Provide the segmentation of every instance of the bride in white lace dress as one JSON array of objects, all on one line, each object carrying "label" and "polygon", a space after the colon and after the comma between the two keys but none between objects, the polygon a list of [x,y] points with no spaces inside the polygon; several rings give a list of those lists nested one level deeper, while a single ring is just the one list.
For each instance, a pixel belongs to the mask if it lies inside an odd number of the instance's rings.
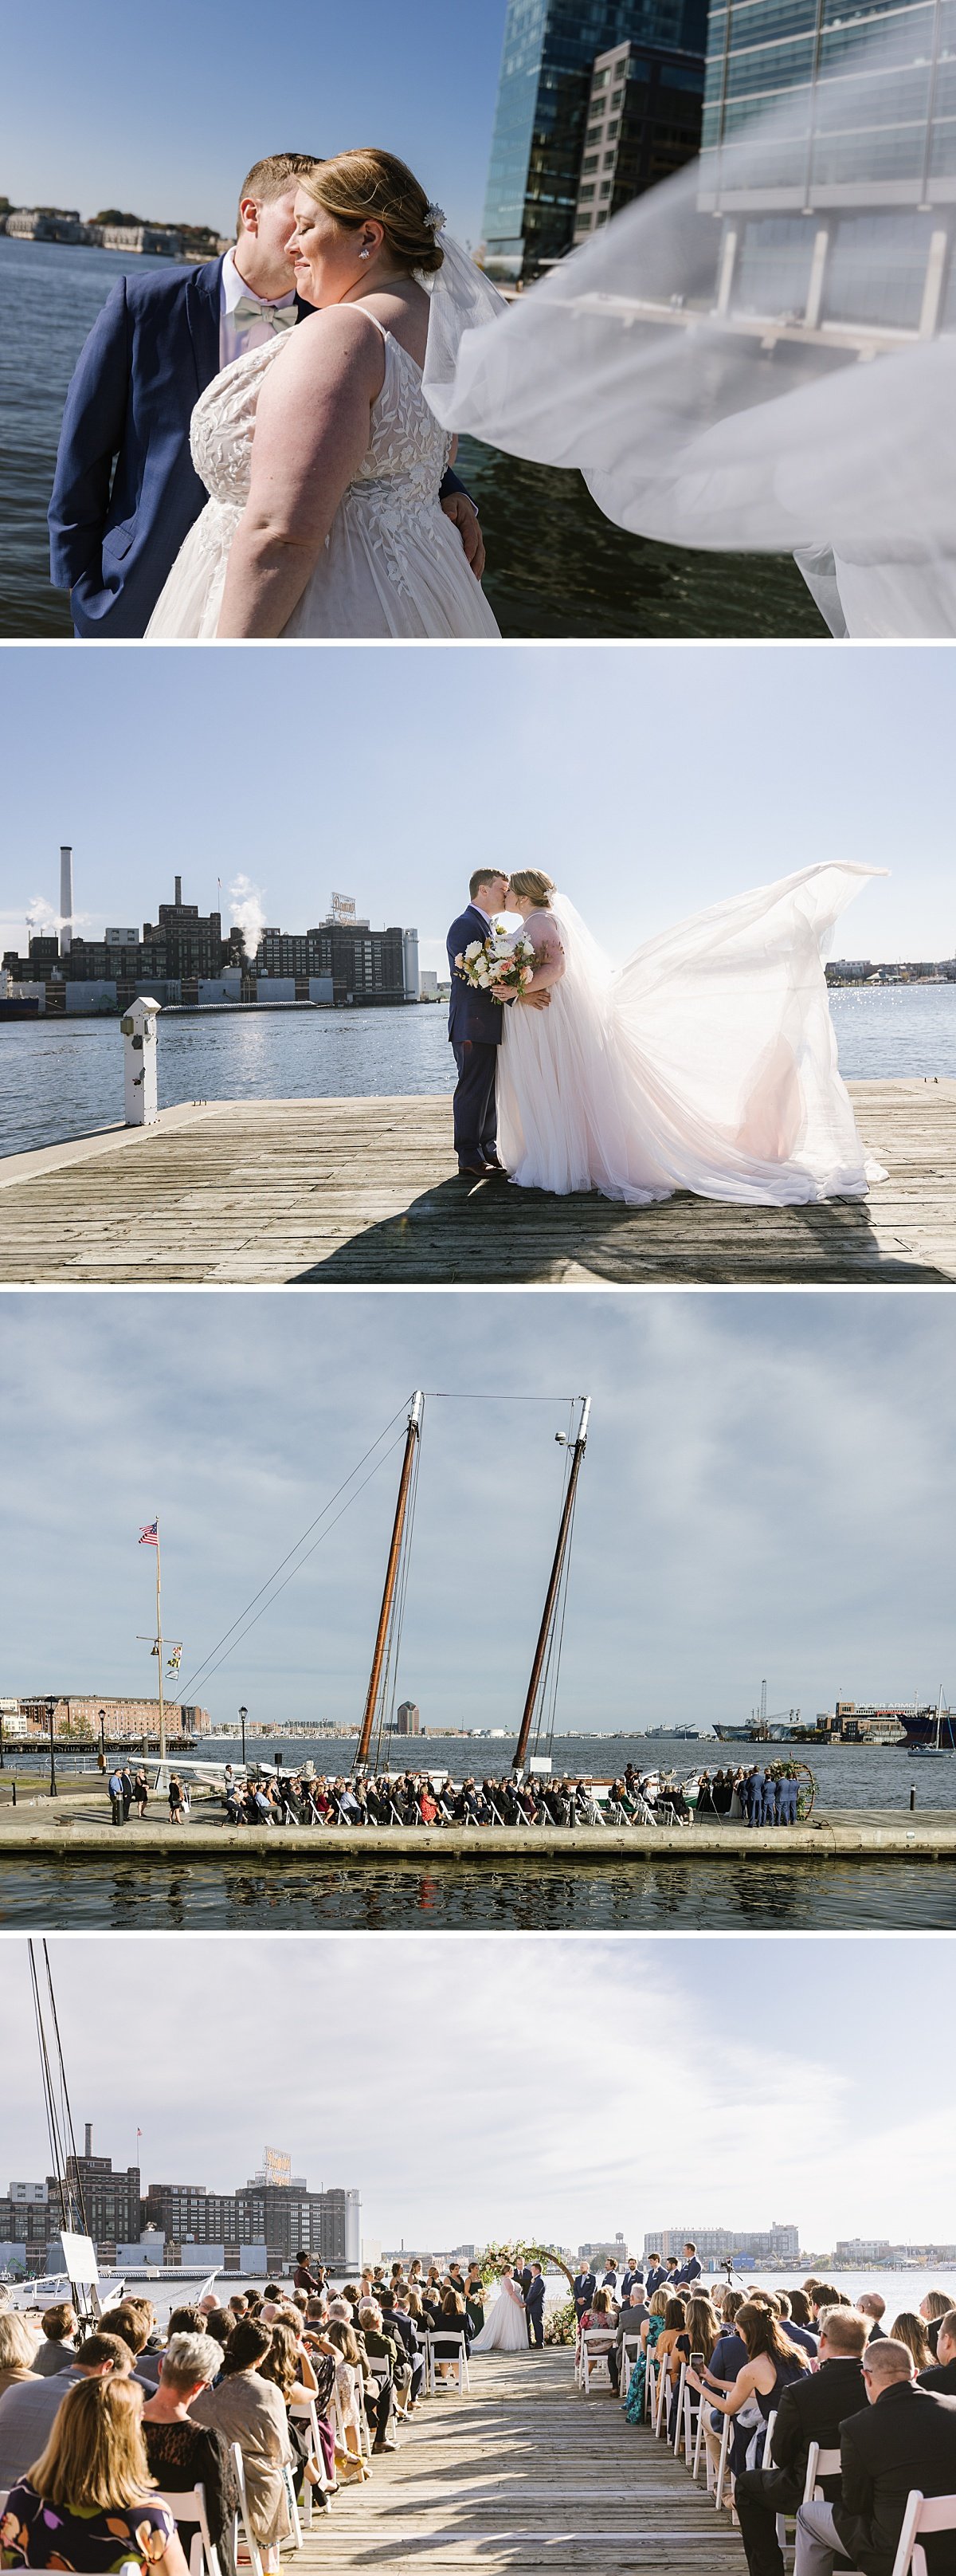
[{"label": "bride in white lace dress", "polygon": [[317,309],[306,321],[235,360],[208,386],[192,413],[191,445],[194,464],[211,497],[180,551],[147,629],[148,638],[273,637],[348,638],[497,637],[499,629],[438,495],[454,447],[427,404],[421,383],[432,314],[430,292],[445,260],[436,229],[443,220],[405,165],[378,151],[360,151],[315,166],[296,196],[294,251],[298,294]]},{"label": "bride in white lace dress", "polygon": [[611,968],[573,907],[544,872],[530,869],[512,875],[506,901],[536,949],[531,989],[551,991],[547,1009],[506,1005],[497,1079],[498,1157],[513,1183],[562,1195],[591,1190],[639,1207],[682,1190],[713,1200],[762,1206],[861,1197],[884,1172],[866,1159],[838,1064],[823,964],[824,947],[835,920],[866,878],[883,872],[851,864],[823,864],[708,909],[647,943],[618,969]]},{"label": "bride in white lace dress", "polygon": [[472,2357],[495,2351],[516,2351],[528,2348],[527,2318],[523,2295],[510,2270],[506,2269],[501,2276],[498,2297],[490,2308],[481,2332],[471,2345]]}]

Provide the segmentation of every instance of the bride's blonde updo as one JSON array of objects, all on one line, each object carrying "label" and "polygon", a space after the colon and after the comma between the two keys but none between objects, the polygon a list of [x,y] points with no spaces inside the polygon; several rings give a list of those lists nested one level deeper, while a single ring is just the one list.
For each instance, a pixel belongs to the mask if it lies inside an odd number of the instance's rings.
[{"label": "bride's blonde updo", "polygon": [[550,899],[556,891],[555,883],[544,871],[529,869],[512,873],[509,880],[509,888],[524,900],[530,901],[537,909],[547,910]]},{"label": "bride's blonde updo", "polygon": [[407,271],[437,272],[443,264],[443,253],[427,218],[431,210],[426,193],[409,168],[400,159],[376,147],[349,150],[313,166],[300,180],[301,187],[332,219],[348,229],[358,229],[369,219],[381,223],[387,247],[397,264]]}]

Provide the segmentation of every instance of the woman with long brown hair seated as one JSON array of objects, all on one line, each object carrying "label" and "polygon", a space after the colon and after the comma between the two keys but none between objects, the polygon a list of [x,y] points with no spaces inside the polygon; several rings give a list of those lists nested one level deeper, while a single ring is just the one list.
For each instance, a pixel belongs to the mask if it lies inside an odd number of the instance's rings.
[{"label": "woman with long brown hair seated", "polygon": [[[808,2374],[807,2356],[787,2339],[785,2331],[770,2308],[756,2299],[743,2302],[734,2321],[734,2331],[744,2343],[749,2358],[732,2387],[724,2396],[711,2389],[703,2391],[708,2407],[734,2419],[744,2413],[744,2421],[734,2427],[731,2461],[732,2476],[736,2477],[747,2464],[747,2451],[762,2418],[764,2426],[778,2403],[781,2389],[793,2380]],[[692,2387],[699,2390],[701,2384],[695,2373],[689,2373]]]},{"label": "woman with long brown hair seated", "polygon": [[186,2562],[171,2511],[156,2498],[141,2426],[142,2386],[127,2376],[84,2381],[71,2389],[59,2407],[45,2452],[10,2492],[0,2525],[0,2559],[4,2568],[34,2567],[85,2571],[87,2576],[107,2576],[107,2571],[138,2565],[142,2576],[187,2576]]}]

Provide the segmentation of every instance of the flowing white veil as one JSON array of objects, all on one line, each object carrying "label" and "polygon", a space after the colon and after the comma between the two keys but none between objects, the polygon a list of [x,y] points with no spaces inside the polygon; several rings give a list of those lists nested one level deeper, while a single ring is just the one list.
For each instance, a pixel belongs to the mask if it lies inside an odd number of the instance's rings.
[{"label": "flowing white veil", "polygon": [[[564,949],[565,971],[546,1013],[521,1014],[514,1045],[508,1028],[499,1088],[500,1134],[512,1170],[533,1132],[546,1156],[540,1185],[558,1187],[559,1159],[568,1154],[571,1187],[580,1187],[583,1167],[603,1193],[638,1205],[680,1189],[732,1203],[795,1204],[833,1196],[860,1197],[883,1170],[864,1158],[848,1093],[840,1075],[824,969],[826,946],[841,912],[869,878],[886,872],[855,863],[825,862],[713,906],[651,939],[618,968],[605,956],[568,897],[557,892],[549,903]],[[559,1122],[547,1100],[551,1090],[566,1104]]]},{"label": "flowing white veil", "polygon": [[[436,373],[428,397],[443,423],[525,458],[580,470],[601,510],[624,528],[675,545],[716,550],[793,551],[835,633],[939,637],[956,633],[956,481],[952,461],[956,358],[948,259],[944,180],[947,57],[936,81],[930,46],[902,11],[859,34],[845,19],[827,27],[824,76],[758,115],[736,102],[737,124],[716,149],[634,202],[497,316],[466,322],[453,376]],[[926,132],[927,172],[881,188],[904,125],[911,156]],[[771,181],[789,220],[750,222],[743,208],[772,204]],[[867,205],[866,180],[880,212],[840,229],[841,208]]]},{"label": "flowing white veil", "polygon": [[445,418],[439,404],[447,398],[454,383],[462,338],[466,332],[479,331],[507,314],[508,304],[447,229],[443,209],[430,203],[425,219],[443,253],[442,267],[434,272],[414,271],[416,281],[429,294],[430,304],[426,352],[422,381],[425,398],[440,420]]}]

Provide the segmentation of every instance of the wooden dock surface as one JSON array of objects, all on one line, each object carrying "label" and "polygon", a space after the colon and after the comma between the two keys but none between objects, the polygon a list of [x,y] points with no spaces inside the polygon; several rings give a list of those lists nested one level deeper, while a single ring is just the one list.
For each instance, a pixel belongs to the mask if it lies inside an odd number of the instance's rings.
[{"label": "wooden dock surface", "polygon": [[47,1150],[0,1159],[0,1282],[29,1285],[390,1285],[923,1284],[956,1280],[956,1080],[907,1080],[850,1085],[865,1146],[888,1170],[866,1200],[777,1209],[732,1207],[679,1195],[661,1206],[632,1211],[590,1194],[561,1199],[511,1188],[502,1179],[468,1184],[455,1171],[448,1096],[212,1103],[166,1111],[151,1130],[113,1129]]},{"label": "wooden dock surface", "polygon": [[571,2349],[546,2347],[539,2355],[489,2356],[472,2362],[470,2395],[434,2397],[400,2433],[398,2452],[375,2459],[372,2484],[344,2492],[314,2528],[301,2556],[282,2563],[316,2576],[407,2576],[412,2569],[444,2576],[530,2576],[551,2568],[560,2576],[659,2570],[662,2576],[747,2576],[741,2544],[726,2512],[719,2514],[662,2442],[627,2424],[608,2389],[583,2397],[573,2385]]},{"label": "wooden dock surface", "polygon": [[380,1871],[394,1864],[481,1868],[516,1861],[532,1869],[543,1860],[579,1870],[676,1859],[689,1866],[703,1860],[772,1859],[782,1866],[809,1859],[956,1860],[956,1810],[816,1810],[807,1824],[789,1829],[697,1821],[691,1827],[466,1829],[232,1826],[211,1802],[194,1803],[189,1823],[174,1828],[167,1820],[165,1803],[155,1794],[148,1819],[113,1827],[104,1796],[76,1795],[65,1788],[55,1801],[45,1795],[0,1806],[0,1854],[109,1858],[181,1855],[183,1859],[244,1857],[257,1863],[321,1865],[331,1859]]}]

